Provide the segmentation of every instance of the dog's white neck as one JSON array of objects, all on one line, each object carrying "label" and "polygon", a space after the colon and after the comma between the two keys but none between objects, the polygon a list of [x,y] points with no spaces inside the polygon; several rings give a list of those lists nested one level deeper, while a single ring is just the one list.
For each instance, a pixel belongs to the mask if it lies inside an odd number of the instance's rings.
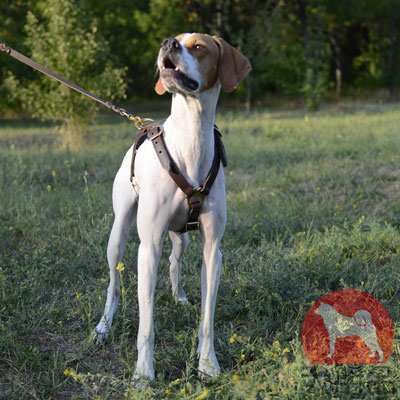
[{"label": "dog's white neck", "polygon": [[202,184],[210,169],[214,155],[214,124],[216,108],[221,85],[217,84],[212,88],[204,92],[193,95],[185,95],[178,93],[174,93],[172,99],[171,114],[165,124],[165,139],[171,155],[181,171],[194,186],[198,186]]}]

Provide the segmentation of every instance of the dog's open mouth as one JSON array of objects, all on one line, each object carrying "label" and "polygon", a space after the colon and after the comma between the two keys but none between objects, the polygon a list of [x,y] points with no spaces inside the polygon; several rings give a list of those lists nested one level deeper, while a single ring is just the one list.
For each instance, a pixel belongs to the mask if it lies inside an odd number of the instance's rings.
[{"label": "dog's open mouth", "polygon": [[195,91],[199,87],[199,83],[194,80],[190,79],[187,75],[184,74],[181,68],[173,63],[169,57],[165,57],[163,61],[163,65],[161,68],[161,76],[164,78],[174,77],[174,78],[179,80],[187,89]]}]

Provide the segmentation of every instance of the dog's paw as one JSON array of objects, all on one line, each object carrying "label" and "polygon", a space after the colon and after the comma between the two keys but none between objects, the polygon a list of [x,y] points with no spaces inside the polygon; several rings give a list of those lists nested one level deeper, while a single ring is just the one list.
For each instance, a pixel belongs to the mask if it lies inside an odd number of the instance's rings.
[{"label": "dog's paw", "polygon": [[96,328],[93,332],[92,337],[92,341],[97,345],[102,345],[107,343],[109,334],[108,332],[99,332]]},{"label": "dog's paw", "polygon": [[176,303],[179,303],[183,305],[187,305],[189,302],[185,292],[183,289],[184,288],[179,288],[176,293],[173,294],[173,298],[174,297]]},{"label": "dog's paw", "polygon": [[150,384],[151,380],[150,378],[145,376],[141,375],[136,371],[131,381],[131,386],[135,389],[141,391],[145,390]]},{"label": "dog's paw", "polygon": [[218,377],[220,374],[220,368],[217,360],[215,357],[214,361],[207,359],[204,360],[200,359],[199,364],[198,373],[199,377],[203,380],[213,379]]}]

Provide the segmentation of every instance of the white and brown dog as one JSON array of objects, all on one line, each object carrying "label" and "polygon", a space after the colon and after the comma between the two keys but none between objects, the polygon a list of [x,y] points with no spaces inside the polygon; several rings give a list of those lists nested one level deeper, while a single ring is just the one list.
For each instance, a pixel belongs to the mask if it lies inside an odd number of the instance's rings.
[{"label": "white and brown dog", "polygon": [[[115,218],[108,245],[107,254],[110,271],[110,280],[104,314],[94,331],[94,340],[100,344],[107,339],[120,295],[120,282],[116,267],[122,259],[131,224],[136,216],[140,244],[138,252],[138,275],[139,327],[137,342],[138,357],[134,382],[140,379],[153,380],[155,376],[153,350],[154,345],[153,308],[157,271],[165,236],[168,231],[174,247],[170,257],[170,274],[173,295],[178,302],[187,303],[187,298],[180,281],[181,259],[188,242],[188,233],[176,234],[186,223],[188,216],[188,204],[184,194],[163,168],[150,141],[146,140],[137,152],[134,171],[135,179],[140,188],[140,200],[130,181],[132,149],[128,150],[114,181],[113,194],[113,203]],[[216,107],[221,86],[227,92],[232,92],[247,75],[251,69],[248,59],[222,39],[204,34],[192,33],[164,39],[159,52],[157,63],[160,74],[155,90],[160,95],[167,91],[172,93],[171,114],[164,124],[164,140],[169,153],[184,177],[195,189],[201,185],[208,173],[214,158],[214,123]],[[223,169],[219,166],[219,171],[211,190],[204,202],[199,218],[203,248],[203,260],[201,278],[202,305],[202,317],[199,333],[198,355],[199,359],[199,375],[215,376],[220,369],[214,350],[213,320],[220,274],[222,257],[219,247],[226,223],[226,200]]]}]

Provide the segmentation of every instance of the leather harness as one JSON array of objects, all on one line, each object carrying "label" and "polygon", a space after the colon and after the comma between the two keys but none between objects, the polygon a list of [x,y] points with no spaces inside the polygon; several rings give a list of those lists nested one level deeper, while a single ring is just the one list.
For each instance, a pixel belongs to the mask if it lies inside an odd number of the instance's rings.
[{"label": "leather harness", "polygon": [[131,166],[131,181],[134,185],[134,177],[135,157],[139,148],[144,142],[147,139],[151,141],[161,164],[180,189],[184,192],[189,208],[188,221],[181,230],[176,232],[180,234],[189,231],[199,229],[200,224],[198,220],[205,199],[209,193],[218,174],[221,161],[224,168],[228,165],[225,151],[220,132],[214,124],[214,137],[215,141],[214,152],[214,158],[209,172],[202,185],[198,188],[193,188],[182,174],[167,150],[163,136],[164,131],[163,127],[165,120],[161,120],[144,125],[141,129],[134,143]]}]

